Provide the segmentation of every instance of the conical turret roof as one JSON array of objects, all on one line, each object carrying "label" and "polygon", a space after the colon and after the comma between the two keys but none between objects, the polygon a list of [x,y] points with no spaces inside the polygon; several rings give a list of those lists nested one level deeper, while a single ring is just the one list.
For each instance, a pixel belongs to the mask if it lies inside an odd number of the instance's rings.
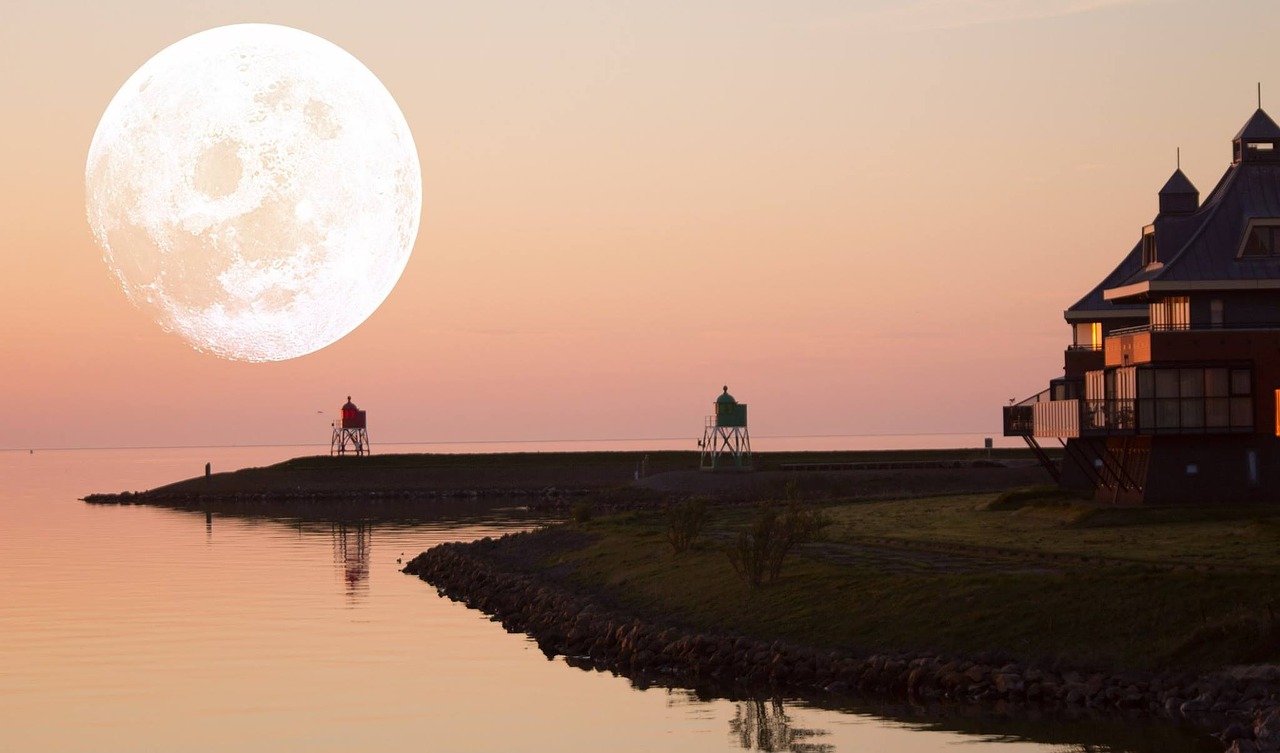
[{"label": "conical turret roof", "polygon": [[1259,140],[1280,139],[1280,126],[1263,110],[1259,108],[1244,125],[1236,135],[1233,140]]},{"label": "conical turret roof", "polygon": [[1160,195],[1171,195],[1194,194],[1198,195],[1198,190],[1194,185],[1180,169],[1177,169],[1166,182],[1159,192]]}]

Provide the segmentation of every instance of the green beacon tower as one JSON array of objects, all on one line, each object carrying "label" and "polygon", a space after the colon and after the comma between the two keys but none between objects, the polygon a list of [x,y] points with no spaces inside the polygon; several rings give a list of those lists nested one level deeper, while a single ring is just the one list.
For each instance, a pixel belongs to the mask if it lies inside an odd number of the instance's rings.
[{"label": "green beacon tower", "polygon": [[722,394],[714,401],[714,414],[706,418],[704,435],[699,444],[701,450],[700,469],[706,471],[752,471],[752,458],[747,421],[747,405],[736,401],[724,386]]}]

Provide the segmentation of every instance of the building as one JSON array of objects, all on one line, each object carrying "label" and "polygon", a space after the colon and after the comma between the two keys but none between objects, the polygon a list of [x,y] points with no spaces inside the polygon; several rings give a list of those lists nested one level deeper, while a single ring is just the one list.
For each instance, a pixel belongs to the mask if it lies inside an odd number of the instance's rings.
[{"label": "building", "polygon": [[[1121,503],[1164,503],[1272,498],[1280,492],[1280,262],[1280,128],[1260,107],[1233,139],[1232,163],[1202,203],[1193,183],[1178,169],[1159,191],[1157,216],[1141,229],[1139,240],[1114,270],[1064,314],[1074,336],[1064,355],[1064,372],[1041,393],[1004,408],[1004,435],[1023,436],[1061,485],[1093,491],[1099,499]],[[1060,467],[1050,462],[1040,446],[1046,440],[1060,441],[1065,451]]]}]

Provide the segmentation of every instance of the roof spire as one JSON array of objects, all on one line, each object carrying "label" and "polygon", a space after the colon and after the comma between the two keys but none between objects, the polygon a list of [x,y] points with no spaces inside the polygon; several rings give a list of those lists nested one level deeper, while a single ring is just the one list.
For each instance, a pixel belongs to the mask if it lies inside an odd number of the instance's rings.
[{"label": "roof spire", "polygon": [[1257,89],[1258,109],[1260,110],[1262,109],[1261,92],[1261,84],[1259,81],[1257,84]]},{"label": "roof spire", "polygon": [[1199,194],[1196,188],[1180,169],[1180,146],[1176,151],[1178,167],[1173,174],[1159,191],[1159,212],[1163,215],[1192,213],[1197,210],[1199,205]]}]

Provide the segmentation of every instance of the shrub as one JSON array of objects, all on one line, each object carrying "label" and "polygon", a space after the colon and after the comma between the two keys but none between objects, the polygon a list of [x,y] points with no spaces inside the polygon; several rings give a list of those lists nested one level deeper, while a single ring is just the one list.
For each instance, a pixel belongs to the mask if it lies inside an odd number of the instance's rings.
[{"label": "shrub", "polygon": [[817,540],[825,528],[830,525],[830,519],[820,511],[809,508],[790,487],[788,491],[789,500],[784,512],[779,514],[774,503],[764,503],[748,529],[740,533],[726,552],[734,569],[753,589],[767,580],[772,581],[779,577],[786,557],[797,545]]},{"label": "shrub", "polygon": [[583,524],[590,521],[593,515],[593,508],[591,502],[586,500],[578,500],[573,505],[571,509],[571,513],[573,521],[578,524]]},{"label": "shrub", "polygon": [[680,553],[690,548],[699,537],[709,517],[707,510],[707,501],[705,497],[692,497],[666,507],[668,539],[674,551]]},{"label": "shrub", "polygon": [[1042,486],[1024,487],[1008,490],[1002,493],[994,499],[979,506],[980,511],[1010,511],[1019,509],[1030,504],[1045,502],[1061,502],[1077,500],[1081,497],[1076,491],[1066,490],[1054,485],[1044,485]]}]

